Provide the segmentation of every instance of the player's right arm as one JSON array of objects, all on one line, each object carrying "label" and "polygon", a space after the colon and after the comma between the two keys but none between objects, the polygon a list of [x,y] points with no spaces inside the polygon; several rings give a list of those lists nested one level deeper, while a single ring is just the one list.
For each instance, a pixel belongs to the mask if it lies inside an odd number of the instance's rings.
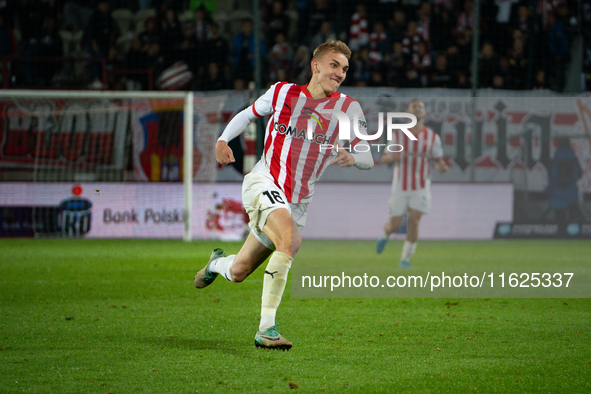
[{"label": "player's right arm", "polygon": [[228,146],[226,141],[218,140],[215,146],[215,156],[217,162],[223,165],[227,165],[235,161],[232,149]]},{"label": "player's right arm", "polygon": [[255,119],[273,113],[272,101],[275,90],[279,84],[275,84],[264,94],[256,100],[253,104],[237,114],[232,119],[225,128],[222,134],[216,143],[215,150],[216,161],[223,165],[227,165],[235,161],[232,150],[226,143],[242,134],[251,121]]},{"label": "player's right arm", "polygon": [[251,105],[232,118],[225,128],[222,134],[216,143],[215,150],[216,161],[223,165],[227,165],[235,161],[232,150],[226,143],[242,134],[251,121],[256,118]]}]

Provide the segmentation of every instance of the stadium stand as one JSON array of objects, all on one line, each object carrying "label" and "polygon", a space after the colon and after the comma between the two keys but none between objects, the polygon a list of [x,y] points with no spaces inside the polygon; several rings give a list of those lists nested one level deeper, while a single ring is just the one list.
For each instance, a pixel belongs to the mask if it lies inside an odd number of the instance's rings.
[{"label": "stadium stand", "polygon": [[[279,75],[291,76],[298,60],[292,55],[282,57],[279,68],[273,47],[277,44],[276,35],[282,32],[281,49],[292,54],[314,46],[320,38],[330,35],[347,42],[354,51],[351,63],[360,65],[345,82],[350,86],[431,87],[464,88],[472,82],[471,70],[474,17],[474,0],[459,2],[441,0],[388,2],[373,0],[362,2],[325,0],[303,1],[260,1],[261,7],[255,16],[251,2],[219,1],[214,9],[206,8],[205,2],[152,0],[148,1],[110,1],[110,15],[120,31],[114,43],[119,59],[127,59],[134,38],[140,37],[148,24],[161,35],[166,12],[170,9],[177,13],[182,32],[160,52],[166,66],[187,55],[187,48],[193,48],[193,59],[186,60],[194,77],[191,88],[213,85],[206,83],[211,45],[207,44],[214,23],[220,33],[215,42],[224,41],[229,50],[219,71],[224,80],[232,82],[237,79],[253,81],[254,75],[237,75],[237,61],[253,54],[234,47],[245,20],[260,19],[265,49],[262,59],[264,84],[270,83]],[[559,92],[575,92],[589,89],[591,59],[582,55],[590,51],[589,35],[583,28],[588,12],[578,13],[591,8],[589,1],[559,0],[520,0],[500,2],[481,0],[480,27],[478,58],[478,88],[549,89]],[[0,31],[7,38],[0,40],[0,53],[3,57],[2,82],[4,88],[87,88],[97,74],[96,63],[112,63],[111,70],[118,65],[107,53],[94,53],[97,59],[86,62],[80,59],[88,55],[87,29],[93,10],[79,2],[69,1],[45,2],[29,0],[0,11],[3,20]],[[56,76],[74,62],[80,71],[64,85],[64,79],[54,78],[49,86],[42,86],[30,73],[42,60],[35,43],[46,33],[49,17],[56,17],[63,46],[62,61]],[[113,90],[116,86],[103,74],[104,81],[90,86]],[[578,84],[567,81],[570,71],[582,72]],[[153,69],[153,62],[141,61],[157,78],[162,69]],[[31,24],[37,17],[40,28],[32,29]],[[225,83],[212,86],[229,86]]]}]

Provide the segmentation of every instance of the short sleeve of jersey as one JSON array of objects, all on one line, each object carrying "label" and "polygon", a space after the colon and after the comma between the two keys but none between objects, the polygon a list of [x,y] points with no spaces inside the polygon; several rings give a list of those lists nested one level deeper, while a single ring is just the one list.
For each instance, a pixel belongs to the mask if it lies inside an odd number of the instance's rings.
[{"label": "short sleeve of jersey", "polygon": [[443,152],[441,139],[439,135],[435,133],[435,136],[433,144],[431,151],[431,157],[435,159],[440,158],[443,156]]},{"label": "short sleeve of jersey", "polygon": [[274,113],[273,104],[273,99],[275,95],[276,90],[280,88],[280,83],[276,83],[269,88],[265,93],[256,100],[251,107],[255,116],[260,117]]}]

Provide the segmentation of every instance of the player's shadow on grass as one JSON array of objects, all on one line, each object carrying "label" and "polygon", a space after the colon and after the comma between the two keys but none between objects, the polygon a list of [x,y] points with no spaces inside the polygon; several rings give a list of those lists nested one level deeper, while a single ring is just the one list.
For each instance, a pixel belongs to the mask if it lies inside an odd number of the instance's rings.
[{"label": "player's shadow on grass", "polygon": [[217,351],[221,353],[231,354],[235,355],[240,354],[237,348],[231,348],[227,342],[196,338],[187,338],[172,336],[164,336],[160,337],[149,337],[140,339],[141,342],[154,346],[164,348],[172,348],[188,350],[204,350]]}]

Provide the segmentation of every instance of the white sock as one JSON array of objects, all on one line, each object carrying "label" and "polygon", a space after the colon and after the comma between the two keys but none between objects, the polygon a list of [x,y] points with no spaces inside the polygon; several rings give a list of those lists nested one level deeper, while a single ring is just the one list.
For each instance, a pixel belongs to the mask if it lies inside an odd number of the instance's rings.
[{"label": "white sock", "polygon": [[408,241],[405,240],[404,244],[403,245],[401,256],[401,260],[399,261],[410,261],[410,259],[414,253],[416,249],[417,245],[417,242],[412,243]]},{"label": "white sock", "polygon": [[212,262],[210,266],[210,271],[216,273],[220,274],[225,277],[226,280],[233,281],[230,273],[230,269],[237,255],[231,255],[229,256],[220,258]]},{"label": "white sock", "polygon": [[387,239],[389,238],[389,234],[384,231],[381,237],[381,239]]},{"label": "white sock", "polygon": [[293,260],[289,255],[276,250],[272,255],[268,264],[265,270],[263,285],[261,316],[259,330],[262,331],[274,325],[275,321],[276,312],[281,300],[285,287],[290,267]]}]

